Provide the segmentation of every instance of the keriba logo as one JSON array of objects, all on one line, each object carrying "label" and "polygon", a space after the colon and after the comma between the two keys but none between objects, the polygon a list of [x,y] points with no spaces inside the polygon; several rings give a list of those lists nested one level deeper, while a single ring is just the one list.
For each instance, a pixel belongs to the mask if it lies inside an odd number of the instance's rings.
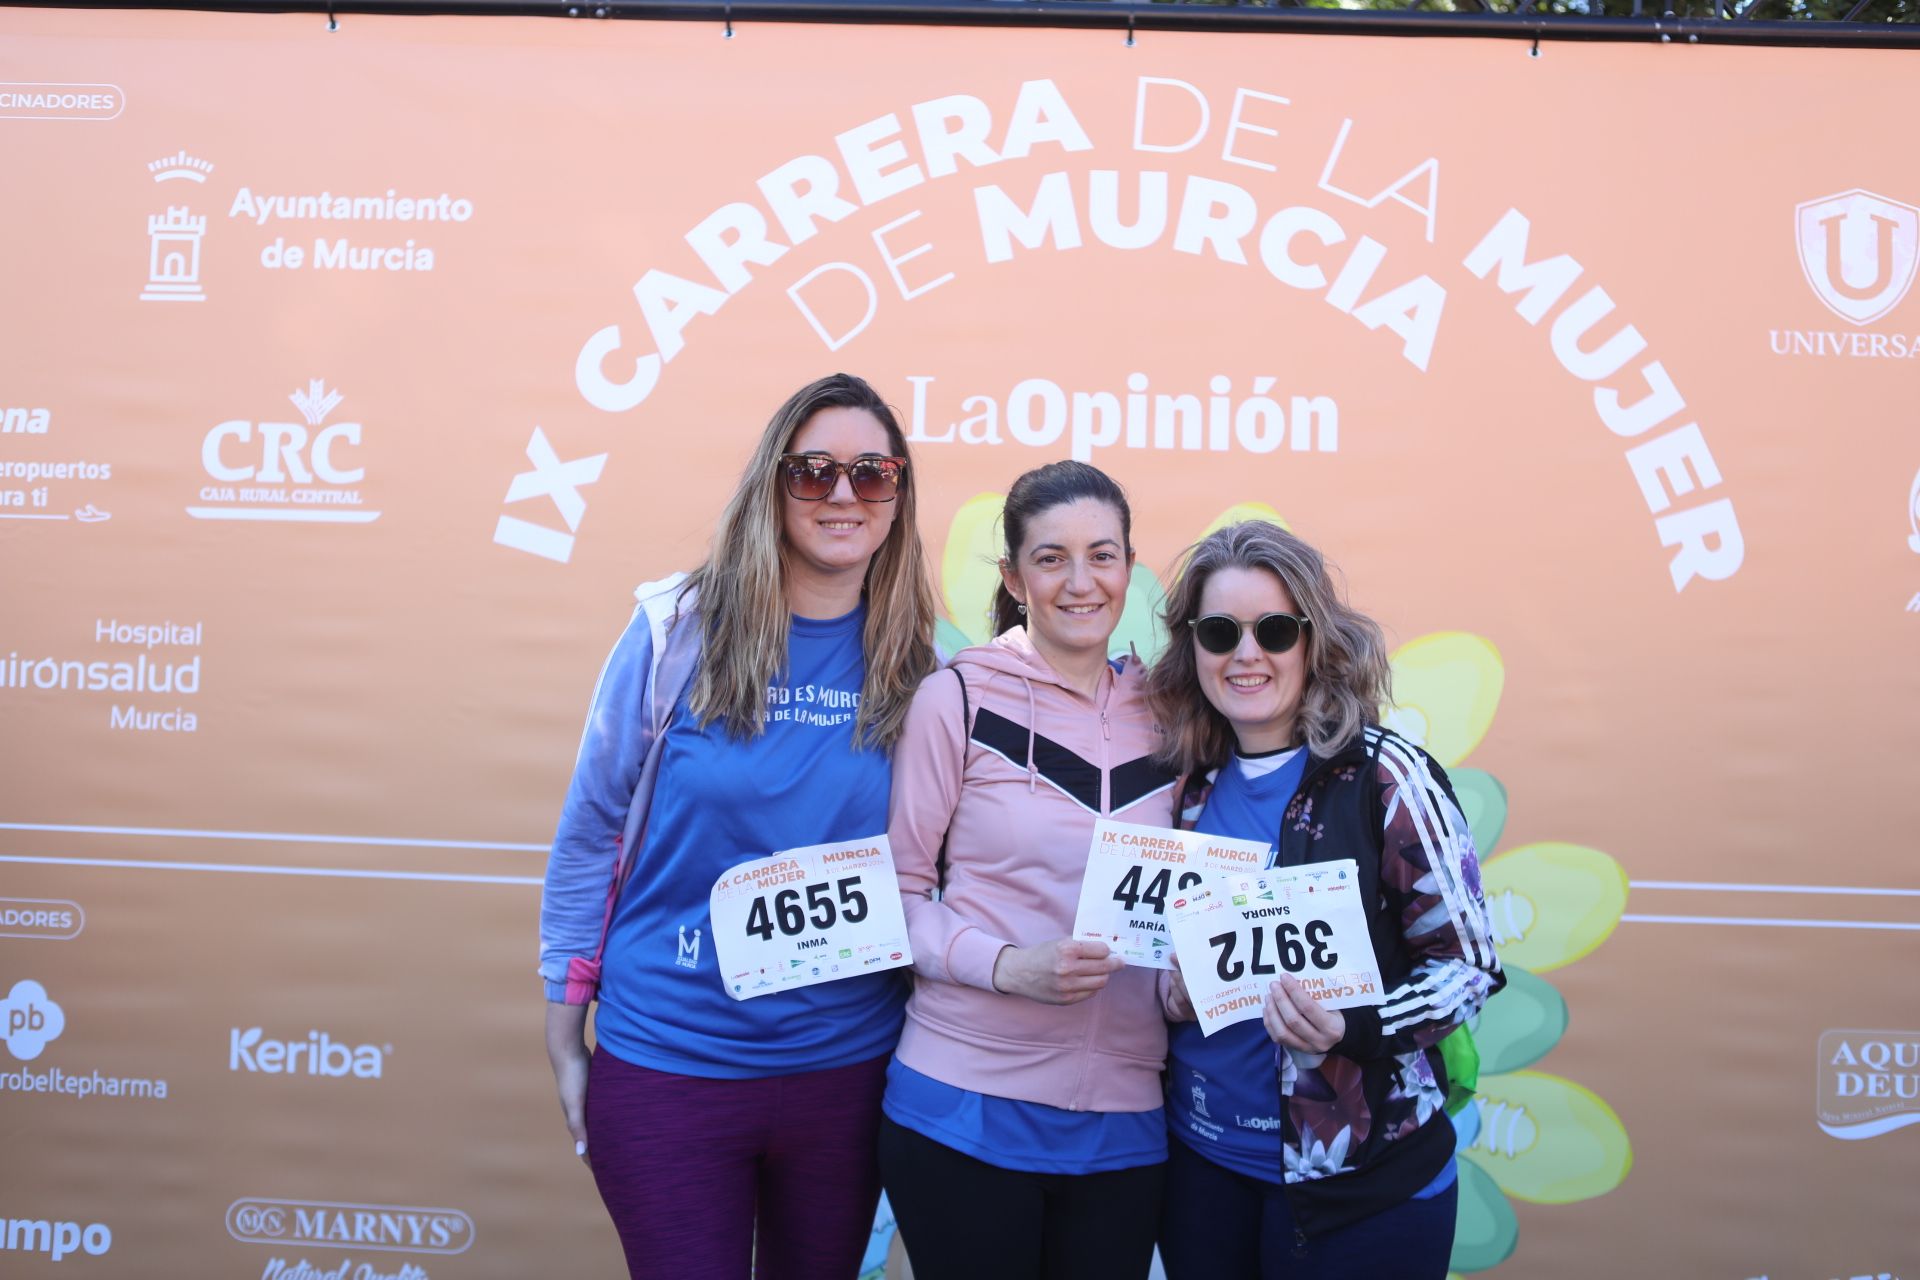
[{"label": "keriba logo", "polygon": [[334,1039],[326,1032],[312,1029],[305,1040],[286,1041],[266,1038],[260,1026],[230,1030],[230,1071],[269,1074],[300,1074],[336,1078],[348,1076],[377,1079],[383,1076],[385,1059],[392,1053],[392,1045],[348,1044]]},{"label": "keriba logo", "polygon": [[1853,324],[1864,326],[1887,314],[1904,299],[1920,266],[1920,208],[1858,188],[1800,204],[1796,210],[1796,236],[1801,265],[1812,290],[1831,311]]}]

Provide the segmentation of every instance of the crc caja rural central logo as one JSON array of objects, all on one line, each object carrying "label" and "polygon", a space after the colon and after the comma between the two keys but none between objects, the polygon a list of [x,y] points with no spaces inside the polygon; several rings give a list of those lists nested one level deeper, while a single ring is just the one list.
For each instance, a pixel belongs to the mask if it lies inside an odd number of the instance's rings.
[{"label": "crc caja rural central logo", "polygon": [[305,422],[229,420],[212,427],[203,437],[200,454],[205,478],[198,492],[199,504],[186,509],[195,519],[365,524],[378,519],[382,511],[370,508],[361,488],[368,473],[362,454],[364,429],[361,421],[327,421],[346,397],[313,378],[305,389],[296,389],[288,397]]},{"label": "crc caja rural central logo", "polygon": [[339,1202],[316,1202],[244,1197],[231,1203],[226,1215],[226,1227],[234,1240],[268,1245],[337,1246],[358,1249],[448,1255],[464,1253],[473,1245],[474,1225],[468,1214],[456,1209]]}]

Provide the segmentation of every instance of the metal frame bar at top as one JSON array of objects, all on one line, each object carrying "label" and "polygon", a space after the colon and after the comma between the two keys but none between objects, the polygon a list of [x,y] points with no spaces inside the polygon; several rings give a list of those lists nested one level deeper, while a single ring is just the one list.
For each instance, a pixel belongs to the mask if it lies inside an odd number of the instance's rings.
[{"label": "metal frame bar at top", "polygon": [[1414,7],[1391,11],[1140,2],[1132,0],[103,0],[0,0],[0,7],[137,9],[327,14],[331,17],[365,14],[537,16],[580,19],[625,19],[734,22],[821,22],[1086,28],[1128,32],[1154,30],[1273,32],[1391,36],[1451,36],[1512,39],[1877,48],[1920,48],[1920,22],[1872,23],[1756,19],[1759,2],[1747,4],[1735,18],[1703,19],[1670,16],[1600,17],[1581,15],[1544,15],[1527,2],[1513,12],[1433,13]]}]

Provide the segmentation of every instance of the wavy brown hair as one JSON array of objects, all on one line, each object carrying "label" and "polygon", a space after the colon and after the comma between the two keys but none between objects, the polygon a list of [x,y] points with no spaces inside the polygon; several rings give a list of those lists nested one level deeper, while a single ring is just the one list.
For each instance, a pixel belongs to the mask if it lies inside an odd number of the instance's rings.
[{"label": "wavy brown hair", "polygon": [[[699,726],[721,720],[732,737],[745,740],[763,732],[769,684],[787,668],[790,612],[785,594],[787,545],[783,534],[777,464],[803,426],[822,408],[845,407],[869,411],[885,430],[893,454],[909,457],[908,443],[894,412],[864,379],[842,373],[816,380],[793,394],[771,417],[718,524],[708,560],[690,574],[687,587],[699,591],[695,604],[702,628],[702,656],[688,703]],[[910,460],[897,491],[895,520],[866,572],[865,675],[854,731],[855,745],[890,748],[898,737],[914,690],[936,664],[932,640],[936,603],[917,526],[915,471]]]},{"label": "wavy brown hair", "polygon": [[1184,552],[1161,618],[1173,641],[1148,675],[1148,694],[1165,733],[1162,760],[1181,773],[1193,773],[1224,765],[1236,742],[1230,722],[1207,699],[1199,683],[1190,620],[1199,616],[1199,603],[1210,575],[1225,568],[1260,569],[1276,575],[1309,622],[1300,641],[1307,646],[1305,685],[1295,729],[1295,744],[1304,743],[1316,757],[1330,757],[1351,744],[1366,726],[1378,723],[1380,708],[1390,696],[1391,676],[1383,632],[1376,622],[1346,603],[1322,554],[1297,536],[1266,521],[1250,521],[1224,526]]}]

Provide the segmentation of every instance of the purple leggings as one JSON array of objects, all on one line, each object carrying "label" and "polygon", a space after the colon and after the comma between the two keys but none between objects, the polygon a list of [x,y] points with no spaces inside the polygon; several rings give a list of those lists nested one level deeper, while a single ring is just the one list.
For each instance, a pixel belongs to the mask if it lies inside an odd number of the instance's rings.
[{"label": "purple leggings", "polygon": [[599,1190],[619,1233],[631,1275],[642,1280],[744,1280],[752,1269],[758,1280],[853,1280],[868,1242],[879,1192],[876,1150],[887,1057],[834,1069],[758,1079],[707,1079],[636,1067],[596,1048],[591,1060],[586,1109],[590,1164]]}]

